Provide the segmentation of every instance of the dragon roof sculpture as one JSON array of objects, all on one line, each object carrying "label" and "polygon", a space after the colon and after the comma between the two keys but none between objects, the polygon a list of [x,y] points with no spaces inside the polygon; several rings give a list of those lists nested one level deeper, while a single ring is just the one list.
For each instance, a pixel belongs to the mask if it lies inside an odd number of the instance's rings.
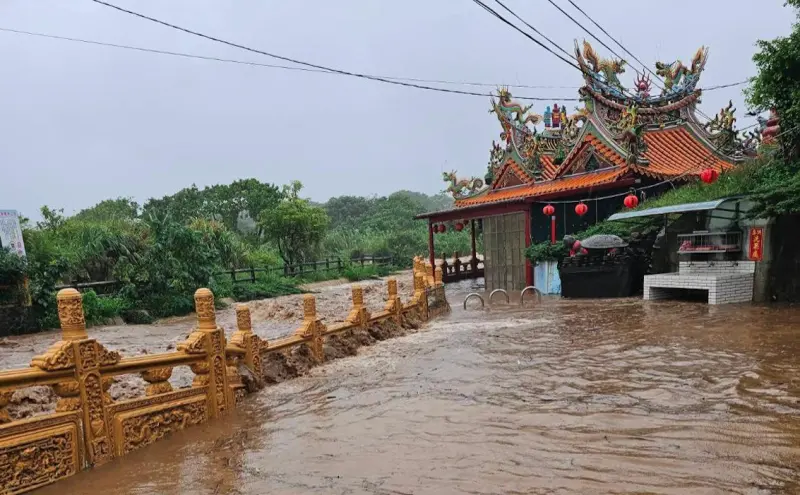
[{"label": "dragon roof sculpture", "polygon": [[625,88],[620,80],[620,75],[624,74],[626,62],[622,60],[601,58],[586,40],[581,47],[576,40],[575,45],[575,56],[586,82],[586,87],[591,93],[609,98],[625,106],[635,103],[640,106],[656,107],[668,102],[682,99],[694,93],[708,57],[708,50],[705,46],[698,49],[688,67],[679,60],[667,63],[655,62],[655,74],[664,81],[657,82],[660,87],[663,83],[663,89],[660,95],[651,95],[651,87],[653,82],[648,75],[640,73],[634,80],[632,89]]},{"label": "dragon roof sculpture", "polygon": [[500,139],[492,142],[485,179],[458,179],[454,172],[444,175],[458,207],[475,205],[519,198],[566,196],[596,186],[611,187],[619,180],[630,181],[674,179],[689,180],[700,173],[699,167],[729,168],[745,156],[754,154],[762,139],[759,129],[742,135],[735,128],[734,107],[730,104],[708,123],[701,123],[694,114],[701,92],[697,87],[708,58],[708,48],[697,49],[688,66],[679,61],[655,64],[654,74],[635,73],[629,90],[621,82],[626,73],[625,60],[602,58],[588,42],[575,42],[575,55],[586,82],[579,92],[582,107],[570,111],[558,101],[545,107],[541,115],[532,111],[532,106],[516,102],[507,88],[499,88],[496,96],[491,98],[489,112],[494,114],[501,126]]},{"label": "dragon roof sculpture", "polygon": [[540,165],[538,161],[538,157],[541,150],[536,128],[534,126],[544,120],[542,115],[530,113],[531,106],[524,106],[514,101],[511,94],[507,88],[499,88],[498,93],[498,99],[491,98],[491,108],[490,113],[495,113],[503,130],[499,138],[506,143],[505,152],[510,155],[530,173],[536,176],[540,171]]}]

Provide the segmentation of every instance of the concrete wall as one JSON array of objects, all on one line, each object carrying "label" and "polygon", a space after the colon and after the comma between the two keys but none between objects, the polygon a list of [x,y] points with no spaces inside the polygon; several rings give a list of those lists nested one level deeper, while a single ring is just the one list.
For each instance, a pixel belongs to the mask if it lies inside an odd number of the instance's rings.
[{"label": "concrete wall", "polygon": [[776,218],[770,226],[769,231],[765,230],[764,262],[763,273],[757,272],[756,279],[762,278],[764,300],[783,302],[800,302],[800,215],[787,215]]}]

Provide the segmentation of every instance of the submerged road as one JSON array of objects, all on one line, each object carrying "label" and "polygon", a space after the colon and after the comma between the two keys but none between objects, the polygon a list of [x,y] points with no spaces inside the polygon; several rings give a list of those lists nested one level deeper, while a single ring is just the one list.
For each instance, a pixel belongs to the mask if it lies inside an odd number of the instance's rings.
[{"label": "submerged road", "polygon": [[708,306],[696,303],[629,300],[576,302],[548,298],[536,307],[494,307],[488,312],[461,310],[464,290],[449,288],[453,314],[432,322],[425,331],[360,349],[359,356],[329,363],[309,375],[265,389],[249,398],[232,417],[191,429],[114,462],[36,492],[41,495],[112,493],[120,495],[169,494],[495,494],[566,493],[753,494],[800,493],[800,309],[783,306]]}]

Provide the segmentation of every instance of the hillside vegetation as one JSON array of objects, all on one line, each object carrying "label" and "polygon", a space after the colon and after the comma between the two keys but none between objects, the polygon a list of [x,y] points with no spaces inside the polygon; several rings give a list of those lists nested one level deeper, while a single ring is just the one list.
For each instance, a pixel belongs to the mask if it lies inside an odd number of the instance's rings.
[{"label": "hillside vegetation", "polygon": [[[281,187],[251,179],[201,189],[193,185],[163,198],[148,200],[143,206],[128,198],[109,199],[69,217],[59,209],[42,206],[40,222],[23,221],[23,232],[27,253],[25,261],[7,252],[0,253],[0,285],[13,286],[28,277],[34,310],[40,327],[56,327],[55,287],[65,283],[116,280],[120,288],[108,297],[98,297],[89,290],[84,297],[88,321],[96,323],[121,315],[131,321],[148,321],[155,317],[185,314],[193,309],[192,293],[199,287],[210,286],[220,298],[227,297],[244,300],[298,292],[298,284],[316,278],[345,276],[353,280],[379,275],[384,271],[374,267],[351,266],[347,260],[364,255],[391,256],[397,268],[408,267],[413,256],[427,252],[427,223],[412,218],[419,213],[453,206],[450,198],[443,195],[432,196],[403,190],[385,197],[337,197],[319,205],[301,197],[302,185],[297,182]],[[342,271],[310,274],[304,280],[260,274],[256,284],[232,284],[226,270],[250,267],[276,267],[336,257],[345,260]],[[437,237],[437,246],[448,252],[469,250],[469,233],[448,232]]]}]

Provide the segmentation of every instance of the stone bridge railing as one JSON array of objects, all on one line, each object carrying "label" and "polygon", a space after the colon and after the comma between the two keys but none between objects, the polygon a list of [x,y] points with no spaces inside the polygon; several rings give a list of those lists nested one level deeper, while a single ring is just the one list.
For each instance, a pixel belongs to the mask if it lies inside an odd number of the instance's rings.
[{"label": "stone bridge railing", "polygon": [[[62,336],[44,354],[34,357],[29,368],[0,371],[0,495],[23,493],[75,474],[83,469],[105,463],[157,441],[176,431],[217,418],[223,418],[247,393],[263,387],[262,360],[270,353],[288,351],[298,346],[306,346],[315,365],[324,362],[323,344],[326,337],[391,321],[401,325],[406,319],[424,320],[448,310],[439,269],[433,274],[418,258],[414,261],[414,296],[405,305],[398,296],[396,280],[388,280],[388,300],[383,311],[371,315],[365,306],[362,287],[352,287],[352,309],[343,323],[327,326],[317,317],[315,296],[305,295],[303,324],[292,334],[269,342],[253,333],[249,309],[245,304],[236,307],[237,329],[229,338],[216,322],[214,296],[209,289],[198,289],[195,294],[197,326],[185,341],[179,344],[174,352],[125,358],[89,336],[86,330],[81,295],[74,289],[62,289],[57,297]],[[58,397],[55,412],[20,420],[12,420],[6,408],[15,390],[32,386],[50,386]],[[108,392],[116,376],[138,373],[146,382],[145,396],[129,400],[114,401]],[[191,387],[174,390],[169,380],[175,367],[188,366],[194,375]],[[240,374],[241,365],[255,378],[247,388]]]}]

